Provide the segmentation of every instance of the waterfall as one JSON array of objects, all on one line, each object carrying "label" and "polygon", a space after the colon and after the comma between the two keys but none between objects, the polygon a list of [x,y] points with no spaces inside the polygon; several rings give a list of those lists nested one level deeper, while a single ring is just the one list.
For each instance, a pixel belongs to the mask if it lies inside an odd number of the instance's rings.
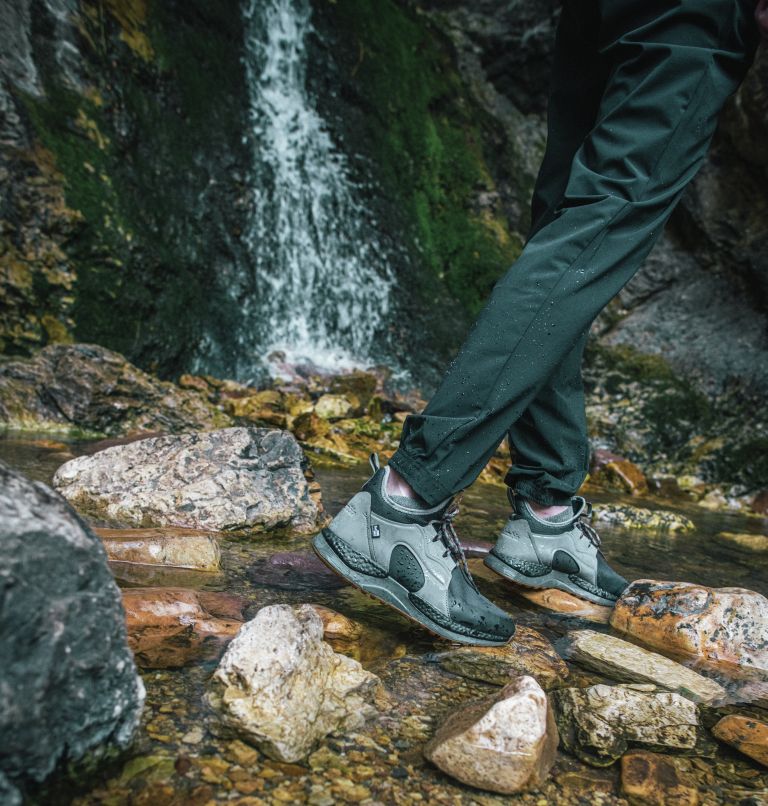
[{"label": "waterfall", "polygon": [[242,296],[245,338],[263,357],[273,350],[285,351],[288,361],[307,359],[326,369],[361,366],[372,361],[375,333],[385,326],[394,280],[386,249],[382,247],[374,222],[361,199],[361,189],[352,182],[348,159],[334,144],[306,86],[307,70],[306,37],[313,32],[309,0],[245,0],[245,64],[250,106],[250,133],[253,146],[252,185],[252,213],[246,237],[250,266],[250,292]]}]

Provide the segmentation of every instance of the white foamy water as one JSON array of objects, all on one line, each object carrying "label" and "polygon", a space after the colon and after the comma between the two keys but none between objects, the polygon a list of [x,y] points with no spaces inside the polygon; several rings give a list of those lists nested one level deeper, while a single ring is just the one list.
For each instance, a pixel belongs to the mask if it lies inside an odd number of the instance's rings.
[{"label": "white foamy water", "polygon": [[263,357],[273,350],[285,351],[289,363],[305,358],[325,369],[370,364],[373,338],[387,317],[394,280],[385,249],[381,247],[374,224],[351,179],[347,157],[336,148],[306,86],[307,73],[306,38],[312,31],[310,0],[247,0],[244,10],[246,45],[246,65],[253,147],[252,210],[247,241],[253,275],[243,305],[244,321]]}]

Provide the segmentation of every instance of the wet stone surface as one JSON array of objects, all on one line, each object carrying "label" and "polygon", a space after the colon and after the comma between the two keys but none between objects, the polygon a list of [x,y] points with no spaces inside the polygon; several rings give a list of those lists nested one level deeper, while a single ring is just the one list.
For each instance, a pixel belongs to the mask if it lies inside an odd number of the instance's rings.
[{"label": "wet stone surface", "polygon": [[[605,768],[592,767],[560,748],[550,775],[538,788],[511,796],[479,791],[452,780],[423,758],[423,747],[452,712],[499,691],[500,681],[486,682],[453,673],[433,660],[456,647],[435,638],[349,587],[342,587],[314,558],[307,538],[275,533],[257,537],[220,535],[221,565],[219,573],[117,563],[111,565],[121,588],[158,587],[231,594],[242,600],[242,618],[249,621],[265,605],[310,603],[324,606],[348,618],[364,630],[360,641],[345,633],[333,648],[355,658],[381,679],[387,698],[386,707],[358,730],[327,736],[305,760],[289,763],[272,760],[237,737],[225,738],[215,731],[216,716],[204,702],[218,659],[204,654],[179,669],[142,669],[148,700],[137,739],[126,756],[73,798],[54,795],[52,802],[82,806],[233,803],[243,805],[301,803],[328,806],[339,803],[402,804],[575,804],[626,804],[619,762]],[[697,526],[686,534],[598,525],[609,561],[628,578],[675,578],[715,587],[737,586],[768,594],[768,569],[749,550],[714,538],[720,532],[759,533],[761,522],[735,515],[704,511],[692,505],[679,510]],[[673,756],[704,806],[768,803],[768,769],[722,741],[712,740],[710,756]],[[518,595],[506,582],[491,575],[477,557],[469,562],[483,592],[512,613],[520,625],[535,630],[559,649],[562,636],[579,629],[606,631],[611,628],[574,614],[553,612]],[[490,541],[508,516],[503,489],[478,484],[465,493],[456,529],[465,541]],[[71,443],[44,445],[18,433],[0,441],[0,456],[33,477],[46,481],[63,461],[88,449],[87,445]],[[366,465],[351,468],[317,468],[327,512],[334,513],[356,489],[366,474]],[[766,687],[760,680],[736,681],[714,675],[733,698],[729,711],[768,721]],[[566,659],[569,675],[557,686],[577,687],[623,683]],[[596,494],[592,501],[623,504],[627,498]],[[658,505],[653,498],[633,496],[632,504],[650,508]],[[747,709],[742,692],[756,691],[756,702]],[[704,719],[707,731],[727,712]]]}]

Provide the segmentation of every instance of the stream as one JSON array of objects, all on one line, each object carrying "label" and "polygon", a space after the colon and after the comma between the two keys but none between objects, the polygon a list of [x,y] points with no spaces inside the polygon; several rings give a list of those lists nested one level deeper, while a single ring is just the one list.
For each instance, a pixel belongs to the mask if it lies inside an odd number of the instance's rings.
[{"label": "stream", "polygon": [[[193,588],[238,594],[247,600],[246,619],[267,604],[308,602],[325,605],[364,624],[367,633],[351,654],[380,676],[391,699],[389,707],[357,733],[326,739],[304,764],[288,764],[270,760],[238,740],[216,735],[215,721],[201,699],[217,660],[201,661],[180,669],[142,669],[148,696],[141,730],[132,750],[87,791],[75,793],[71,802],[82,804],[308,803],[323,806],[346,802],[478,804],[627,803],[619,795],[619,765],[595,769],[560,751],[550,778],[541,789],[509,798],[459,786],[423,759],[421,748],[443,718],[458,706],[495,690],[493,686],[449,674],[432,661],[433,652],[447,645],[349,587],[339,588],[328,574],[301,573],[301,563],[284,573],[268,560],[276,552],[294,552],[296,557],[312,558],[309,539],[259,535],[248,539],[221,536],[222,572],[217,574],[113,562],[112,567],[120,587],[152,586]],[[597,523],[609,561],[629,579],[641,578],[685,580],[718,587],[741,586],[768,595],[768,565],[757,555],[717,539],[719,531],[764,533],[765,521],[735,514],[712,512],[700,507],[604,493],[590,496],[594,503],[626,503],[678,511],[695,521],[696,531],[683,534],[625,530]],[[701,804],[768,804],[768,772],[721,744],[712,758],[691,758],[690,769],[700,787]],[[34,479],[49,483],[57,467],[71,457],[94,450],[88,442],[63,442],[48,435],[8,433],[0,440],[0,459]],[[513,614],[519,624],[534,628],[556,643],[569,629],[609,629],[605,626],[532,607],[474,558],[469,563],[483,592]],[[490,541],[509,515],[503,488],[477,483],[464,494],[456,530],[465,542]],[[368,472],[367,464],[345,469],[320,465],[315,469],[327,510],[333,514],[358,489]],[[602,679],[570,662],[570,685],[585,685]],[[71,793],[60,793],[49,802],[70,803]]]}]

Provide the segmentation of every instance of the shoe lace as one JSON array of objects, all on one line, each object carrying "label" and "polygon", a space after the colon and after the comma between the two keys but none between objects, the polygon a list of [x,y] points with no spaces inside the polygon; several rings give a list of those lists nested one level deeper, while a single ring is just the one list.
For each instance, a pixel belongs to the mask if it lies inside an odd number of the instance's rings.
[{"label": "shoe lace", "polygon": [[575,522],[575,525],[596,549],[600,550],[601,544],[601,539],[596,530],[590,524],[587,520],[591,517],[592,509],[592,504],[587,501],[586,509],[578,518]]},{"label": "shoe lace", "polygon": [[477,591],[478,589],[471,575],[465,554],[453,524],[454,520],[459,512],[458,502],[454,501],[451,505],[447,506],[441,517],[436,520],[430,521],[437,531],[432,538],[432,542],[441,541],[445,547],[442,557],[446,557],[450,555],[470,585]]}]

